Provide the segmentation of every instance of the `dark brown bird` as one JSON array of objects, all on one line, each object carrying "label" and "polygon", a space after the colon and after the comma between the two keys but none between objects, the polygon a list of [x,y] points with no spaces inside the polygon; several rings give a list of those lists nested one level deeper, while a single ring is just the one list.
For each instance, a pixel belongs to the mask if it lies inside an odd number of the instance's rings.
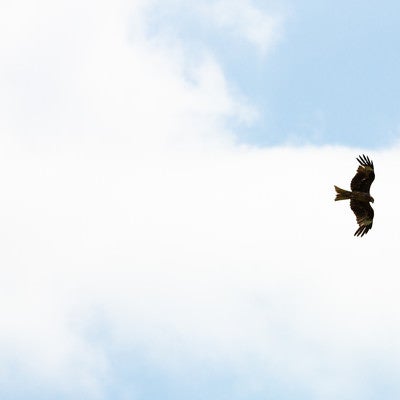
[{"label": "dark brown bird", "polygon": [[368,232],[372,227],[374,215],[374,211],[370,204],[370,202],[374,203],[374,199],[370,194],[370,187],[375,178],[374,167],[373,163],[368,156],[362,155],[357,158],[357,160],[360,164],[358,167],[356,175],[353,178],[351,182],[351,191],[344,190],[334,185],[337,195],[334,201],[350,199],[350,206],[356,217],[359,227],[353,236],[362,236]]}]

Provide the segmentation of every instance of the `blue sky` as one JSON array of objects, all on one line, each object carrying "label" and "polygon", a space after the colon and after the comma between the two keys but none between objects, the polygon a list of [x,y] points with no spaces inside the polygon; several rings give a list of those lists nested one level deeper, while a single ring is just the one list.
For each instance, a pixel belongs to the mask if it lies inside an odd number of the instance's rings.
[{"label": "blue sky", "polygon": [[273,122],[272,130],[284,133],[303,136],[305,141],[309,140],[310,126],[316,129],[315,137],[310,140],[320,144],[325,143],[344,144],[354,146],[382,147],[389,144],[395,139],[397,132],[398,108],[396,104],[396,94],[399,90],[397,76],[399,64],[396,39],[396,15],[398,11],[398,4],[391,2],[370,2],[366,4],[359,2],[306,2],[294,6],[292,13],[288,19],[285,37],[263,68],[264,81],[263,90],[267,99],[263,105],[266,109],[270,104]]},{"label": "blue sky", "polygon": [[361,3],[363,2],[328,1],[276,2],[252,2],[255,6],[282,18],[281,35],[267,55],[260,54],[257,48],[234,36],[216,30],[181,4],[173,11],[156,13],[150,30],[175,29],[188,47],[206,47],[216,55],[230,81],[260,109],[260,119],[243,140],[265,145],[274,145],[290,140],[306,143],[378,147],[383,147],[393,143],[397,136],[397,124],[399,111],[396,102],[396,95],[399,90],[397,75],[399,64],[397,37],[397,17],[399,5],[392,1]]},{"label": "blue sky", "polygon": [[[398,398],[400,390],[399,380],[398,239],[397,171],[400,167],[398,93],[399,56],[397,47],[399,6],[394,2],[345,2],[221,0],[206,1],[158,0],[79,1],[21,0],[5,6],[0,18],[0,178],[4,192],[0,199],[0,235],[3,246],[0,258],[0,398],[9,400],[84,399],[142,400],[157,399],[367,399]],[[333,202],[333,184],[347,187],[356,169],[356,155],[367,153],[375,162],[377,178],[372,187],[375,212],[374,228],[363,238],[353,238],[357,223],[347,204]]]}]

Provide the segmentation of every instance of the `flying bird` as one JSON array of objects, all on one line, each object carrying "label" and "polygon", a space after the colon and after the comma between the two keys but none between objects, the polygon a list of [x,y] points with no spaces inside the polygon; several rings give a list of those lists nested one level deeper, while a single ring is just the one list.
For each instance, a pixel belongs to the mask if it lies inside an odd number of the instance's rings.
[{"label": "flying bird", "polygon": [[350,199],[350,206],[356,217],[359,227],[354,234],[354,236],[362,236],[368,232],[372,227],[374,215],[374,211],[370,204],[370,202],[374,203],[374,199],[370,194],[370,187],[375,178],[374,167],[373,163],[368,156],[362,155],[357,158],[359,164],[356,175],[353,178],[350,185],[351,191],[344,190],[334,185],[337,194],[336,195],[335,201]]}]

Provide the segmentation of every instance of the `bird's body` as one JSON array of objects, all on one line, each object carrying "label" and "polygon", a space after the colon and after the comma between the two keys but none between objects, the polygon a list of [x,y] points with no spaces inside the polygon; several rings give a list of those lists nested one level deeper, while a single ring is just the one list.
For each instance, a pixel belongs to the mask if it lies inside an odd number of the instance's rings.
[{"label": "bird's body", "polygon": [[356,159],[360,164],[354,177],[351,182],[351,191],[348,191],[335,186],[336,195],[335,201],[350,199],[350,207],[356,216],[359,227],[354,235],[357,236],[362,236],[368,232],[372,227],[374,215],[374,211],[369,202],[374,202],[373,198],[370,194],[370,187],[375,178],[374,167],[373,163],[367,156],[363,155]]}]

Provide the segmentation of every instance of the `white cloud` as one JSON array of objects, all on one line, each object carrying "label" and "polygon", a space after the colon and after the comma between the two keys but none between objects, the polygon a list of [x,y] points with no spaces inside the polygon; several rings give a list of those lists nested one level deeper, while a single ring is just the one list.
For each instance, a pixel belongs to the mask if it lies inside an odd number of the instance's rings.
[{"label": "white cloud", "polygon": [[275,374],[293,382],[298,381],[319,399],[337,398],[340,392],[362,394],[365,359],[372,359],[389,370],[396,370],[399,351],[397,305],[397,205],[393,191],[400,149],[373,153],[378,178],[373,187],[377,222],[365,238],[353,238],[356,220],[346,204],[333,203],[333,184],[348,186],[358,151],[338,148],[292,148],[258,149],[235,146],[234,135],[226,127],[226,120],[237,114],[248,115],[248,106],[237,100],[216,61],[209,55],[188,72],[179,42],[169,49],[140,35],[140,28],[127,40],[129,29],[121,21],[140,27],[144,23],[137,8],[122,14],[113,6],[127,7],[126,3],[86,2],[81,6],[94,11],[85,17],[70,1],[64,9],[49,9],[53,2],[40,2],[32,19],[20,18],[19,8],[2,15],[16,31],[12,43],[1,41],[5,53],[2,65],[0,172],[3,194],[0,198],[1,288],[0,348],[3,376],[15,362],[31,377],[87,396],[102,392],[101,382],[114,373],[105,348],[98,338],[105,330],[113,347],[141,350],[157,366],[180,374],[192,360],[232,369],[247,377],[249,365],[259,374]]}]

